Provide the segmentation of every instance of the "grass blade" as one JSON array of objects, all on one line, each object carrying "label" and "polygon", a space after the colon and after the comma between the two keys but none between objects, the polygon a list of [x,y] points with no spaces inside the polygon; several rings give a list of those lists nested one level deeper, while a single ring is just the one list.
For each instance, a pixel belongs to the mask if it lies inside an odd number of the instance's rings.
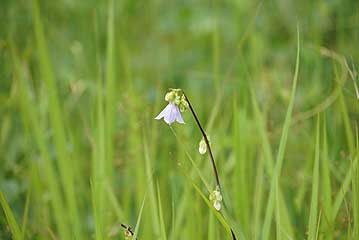
[{"label": "grass blade", "polygon": [[134,233],[133,239],[137,239],[137,235],[138,233],[141,220],[142,216],[143,209],[144,207],[147,194],[147,191],[143,199],[139,213],[137,219],[135,228]]},{"label": "grass blade", "polygon": [[319,117],[318,115],[317,124],[316,137],[315,152],[315,156],[313,170],[312,192],[311,197],[310,213],[308,227],[308,239],[312,240],[316,239],[317,228],[318,214],[318,202],[319,180],[319,168],[320,146],[320,122]]},{"label": "grass blade", "polygon": [[161,238],[163,240],[167,240],[166,229],[163,214],[161,199],[160,191],[158,182],[157,184],[157,192],[158,204],[158,208],[159,212],[158,213],[160,221]]},{"label": "grass blade", "polygon": [[[353,172],[354,176],[352,181],[353,195],[353,214],[354,224],[353,228],[354,234],[354,239],[358,239],[359,237],[359,168],[357,167],[353,169],[354,173]],[[356,128],[356,151],[359,152],[359,138],[358,125]],[[358,159],[358,154],[357,157]]]},{"label": "grass blade", "polygon": [[232,239],[232,235],[230,226],[229,225],[222,215],[216,209],[215,210],[213,206],[202,191],[200,189],[191,179],[187,177],[192,184],[192,185],[196,191],[201,197],[205,202],[210,209],[214,214],[219,221],[225,229],[227,233],[229,239]]},{"label": "grass blade", "polygon": [[324,217],[325,220],[322,221],[323,227],[323,231],[326,236],[327,239],[332,239],[333,237],[333,224],[331,216],[332,216],[332,192],[330,176],[330,165],[328,153],[327,131],[326,126],[326,120],[324,117],[323,132],[323,148],[322,153],[321,172],[322,178],[321,176],[322,184],[322,194]]},{"label": "grass blade", "polygon": [[0,193],[0,203],[2,207],[6,217],[8,223],[12,234],[12,238],[15,240],[19,240],[23,239],[21,231],[19,226],[12,211],[5,198],[5,197],[1,190]]},{"label": "grass blade", "polygon": [[40,165],[43,165],[44,173],[46,181],[47,182],[51,198],[51,205],[54,211],[54,217],[57,228],[58,226],[59,234],[63,240],[69,238],[69,230],[67,226],[68,221],[65,212],[65,208],[57,179],[58,178],[55,172],[54,167],[51,160],[49,151],[47,147],[47,141],[45,138],[46,134],[45,133],[46,131],[40,123],[39,118],[36,111],[31,110],[33,105],[36,105],[31,96],[31,91],[28,83],[25,78],[21,65],[15,54],[15,51],[12,47],[12,53],[14,68],[14,72],[17,73],[19,82],[19,91],[21,96],[20,101],[20,108],[21,114],[23,119],[27,119],[27,121],[30,127],[30,132],[33,137],[38,148],[40,152],[40,156],[41,160]]},{"label": "grass blade", "polygon": [[109,0],[108,11],[107,36],[107,44],[106,79],[106,95],[105,102],[106,110],[105,108],[106,126],[106,171],[107,175],[111,180],[112,172],[112,164],[114,155],[113,152],[113,141],[114,131],[115,109],[115,93],[116,91],[115,84],[115,36],[114,17],[115,5],[113,0]]},{"label": "grass blade", "polygon": [[23,217],[22,219],[21,230],[22,239],[25,239],[26,232],[27,228],[28,216],[30,201],[30,197],[31,193],[29,190],[26,197],[25,207]]},{"label": "grass blade", "polygon": [[[274,162],[271,148],[267,131],[265,127],[265,121],[260,110],[256,99],[255,94],[252,87],[251,97],[252,95],[252,102],[257,128],[261,137],[262,148],[263,152],[263,164],[268,175],[271,177],[273,176],[274,168]],[[282,229],[290,236],[294,236],[294,233],[289,214],[287,206],[282,191],[279,185],[279,195],[280,205],[279,203],[280,211],[280,217],[282,220]],[[256,235],[259,235],[258,232],[255,232]]]},{"label": "grass blade", "polygon": [[[271,181],[271,186],[269,198],[267,206],[263,228],[262,233],[262,239],[269,239],[271,225],[274,207],[275,207],[275,203],[279,201],[279,199],[274,200],[278,197],[277,191],[279,191],[278,187],[278,183],[283,163],[285,149],[287,141],[291,120],[294,103],[295,95],[297,84],[299,69],[300,44],[299,26],[297,29],[297,52],[296,61],[295,72],[293,80],[292,90],[289,104],[286,115],[279,147],[276,164]],[[277,222],[278,227],[276,228],[281,228],[280,224]],[[281,234],[279,231],[277,234]]]},{"label": "grass blade", "polygon": [[74,235],[76,239],[82,239],[77,200],[76,193],[74,187],[74,165],[69,156],[66,145],[67,145],[62,115],[60,108],[56,83],[51,66],[47,48],[47,45],[44,33],[44,29],[41,20],[38,0],[32,0],[32,11],[37,48],[40,72],[45,86],[47,90],[47,97],[49,104],[49,115],[51,124],[54,132],[54,136],[53,138],[55,145],[60,175],[62,181],[66,202],[69,208],[69,214]]}]

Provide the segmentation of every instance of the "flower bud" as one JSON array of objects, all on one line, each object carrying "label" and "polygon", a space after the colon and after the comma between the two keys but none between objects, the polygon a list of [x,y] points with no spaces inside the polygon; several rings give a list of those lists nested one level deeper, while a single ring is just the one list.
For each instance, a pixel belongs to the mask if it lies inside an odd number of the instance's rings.
[{"label": "flower bud", "polygon": [[212,203],[214,208],[218,211],[220,211],[221,207],[221,205],[222,199],[223,199],[218,186],[217,186],[215,190],[214,191],[210,193],[209,198],[209,199]]},{"label": "flower bud", "polygon": [[203,155],[205,154],[207,150],[207,146],[205,141],[202,137],[202,139],[199,143],[199,149],[198,149],[200,154]]}]

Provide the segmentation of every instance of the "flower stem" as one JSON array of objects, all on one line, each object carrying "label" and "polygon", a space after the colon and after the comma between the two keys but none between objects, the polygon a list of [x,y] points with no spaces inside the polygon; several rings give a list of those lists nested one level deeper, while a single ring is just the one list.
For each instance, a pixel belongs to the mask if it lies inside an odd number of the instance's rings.
[{"label": "flower stem", "polygon": [[200,130],[207,146],[211,161],[216,179],[217,186],[218,186],[221,191],[221,187],[218,173],[214,158],[212,152],[209,142],[209,141],[205,132],[201,125],[197,116],[188,98],[184,92],[183,93],[187,102],[189,106],[189,108]]}]

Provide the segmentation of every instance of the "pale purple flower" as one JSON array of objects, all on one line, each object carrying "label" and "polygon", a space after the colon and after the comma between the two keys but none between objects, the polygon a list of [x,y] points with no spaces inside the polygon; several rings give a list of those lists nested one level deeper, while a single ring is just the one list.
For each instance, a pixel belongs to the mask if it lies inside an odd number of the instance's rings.
[{"label": "pale purple flower", "polygon": [[176,121],[179,123],[183,124],[185,123],[181,115],[181,113],[179,107],[175,103],[171,102],[163,109],[163,111],[154,119],[159,120],[163,118],[166,123],[170,125],[174,122]]}]

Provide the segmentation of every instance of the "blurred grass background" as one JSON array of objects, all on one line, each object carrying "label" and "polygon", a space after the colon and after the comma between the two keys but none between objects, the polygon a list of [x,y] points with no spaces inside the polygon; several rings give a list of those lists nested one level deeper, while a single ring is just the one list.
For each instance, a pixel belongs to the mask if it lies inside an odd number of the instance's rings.
[{"label": "blurred grass background", "polygon": [[[168,126],[153,119],[165,105],[164,96],[169,87],[184,89],[210,136],[223,187],[231,223],[244,239],[359,239],[359,172],[357,167],[359,103],[356,98],[353,81],[345,64],[358,66],[359,48],[359,2],[354,0],[286,1],[282,0],[256,1],[241,0],[235,1],[134,1],[128,0],[114,1],[50,1],[0,0],[0,201],[3,209],[0,213],[0,239],[124,239],[119,223],[137,226],[138,239],[226,239],[225,231],[192,185],[193,180],[208,197],[208,192],[190,163],[187,154],[192,157],[207,182],[214,188],[215,184],[209,158],[198,154],[198,145],[202,137],[189,113],[184,114],[186,125],[174,125],[178,142]],[[288,111],[296,62],[297,24],[300,32],[299,73],[293,112]],[[288,140],[281,133],[289,129]],[[286,111],[291,118],[285,123]],[[284,150],[283,160],[277,154]]]}]

